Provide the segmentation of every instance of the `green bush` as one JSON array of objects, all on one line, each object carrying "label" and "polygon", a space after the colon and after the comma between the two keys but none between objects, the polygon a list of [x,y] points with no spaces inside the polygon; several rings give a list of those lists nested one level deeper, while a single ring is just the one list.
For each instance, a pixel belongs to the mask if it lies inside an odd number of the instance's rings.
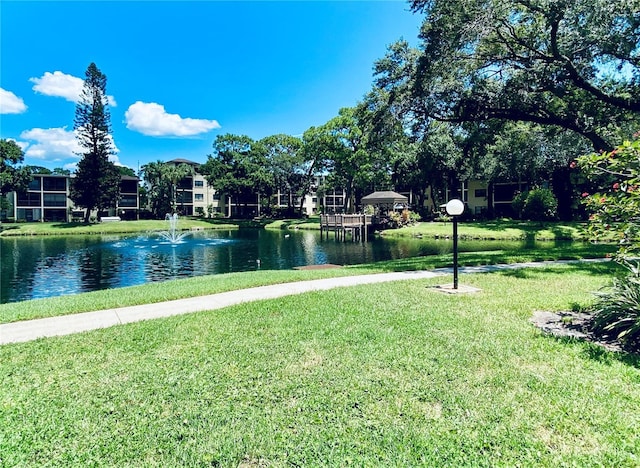
[{"label": "green bush", "polygon": [[605,292],[597,293],[597,302],[593,307],[594,317],[592,330],[595,334],[603,337],[616,339],[626,348],[631,351],[640,351],[640,280],[637,267],[632,269],[633,273],[622,278],[616,278],[611,289]]},{"label": "green bush", "polygon": [[537,188],[530,191],[523,192],[517,195],[512,202],[512,207],[519,218],[534,221],[543,221],[552,220],[556,218],[558,202],[555,196],[550,189],[542,188]]},{"label": "green bush", "polygon": [[399,228],[416,224],[421,218],[419,214],[410,211],[406,209],[401,212],[392,211],[388,215],[388,228]]},{"label": "green bush", "polygon": [[525,191],[526,192],[518,192],[514,197],[511,204],[514,212],[518,218],[521,218],[522,216],[526,200],[529,192]]}]

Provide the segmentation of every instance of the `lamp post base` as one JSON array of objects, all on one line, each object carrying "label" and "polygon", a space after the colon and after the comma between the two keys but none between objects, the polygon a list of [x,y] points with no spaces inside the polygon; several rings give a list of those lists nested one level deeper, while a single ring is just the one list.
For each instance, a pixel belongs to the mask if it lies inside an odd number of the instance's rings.
[{"label": "lamp post base", "polygon": [[451,283],[447,284],[432,286],[433,289],[439,292],[447,294],[465,294],[476,293],[482,291],[481,289],[470,286],[458,284],[456,288]]}]

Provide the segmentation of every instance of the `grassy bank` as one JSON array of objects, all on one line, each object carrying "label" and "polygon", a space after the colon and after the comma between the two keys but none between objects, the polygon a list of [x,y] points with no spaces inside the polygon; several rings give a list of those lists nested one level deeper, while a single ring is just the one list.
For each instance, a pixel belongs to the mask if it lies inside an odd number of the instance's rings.
[{"label": "grassy bank", "polygon": [[476,295],[445,296],[428,287],[441,279],[353,287],[240,305],[221,310],[133,324],[82,334],[3,347],[0,404],[0,455],[5,466],[346,466],[637,466],[640,455],[640,406],[640,363],[636,358],[608,353],[591,344],[542,336],[528,321],[534,310],[563,310],[583,301],[609,280],[610,264],[583,264],[460,277],[462,282],[483,289]]},{"label": "grassy bank", "polygon": [[[507,221],[498,220],[481,222],[458,223],[458,229],[459,237],[465,239],[510,240],[588,240],[586,232],[587,223],[573,222],[552,222],[544,223],[524,221]],[[383,231],[382,235],[386,237],[423,237],[444,238],[452,236],[452,222],[421,222],[413,226],[392,230]]]},{"label": "grassy bank", "polygon": [[[81,223],[57,223],[53,222],[45,223],[27,223],[3,224],[0,236],[23,236],[46,235],[83,235],[106,234],[129,234],[134,233],[167,230],[167,220],[138,220],[136,221],[125,221],[87,224]],[[179,230],[206,229],[236,229],[241,226],[239,222],[222,219],[185,218],[180,218],[178,226]]]},{"label": "grassy bank", "polygon": [[279,229],[308,230],[320,230],[320,216],[311,216],[311,217],[300,219],[290,219],[278,220],[267,223],[265,226],[266,229],[281,230]]},{"label": "grassy bank", "polygon": [[[134,221],[126,221],[86,224],[82,223],[40,222],[26,223],[3,223],[0,227],[0,236],[26,236],[49,235],[82,235],[105,234],[128,234],[167,230],[167,220],[136,220]],[[178,222],[178,230],[225,229],[252,228],[281,229],[294,229],[319,230],[319,217],[315,217],[303,219],[281,220],[274,221],[270,219],[244,219],[181,217]]]}]

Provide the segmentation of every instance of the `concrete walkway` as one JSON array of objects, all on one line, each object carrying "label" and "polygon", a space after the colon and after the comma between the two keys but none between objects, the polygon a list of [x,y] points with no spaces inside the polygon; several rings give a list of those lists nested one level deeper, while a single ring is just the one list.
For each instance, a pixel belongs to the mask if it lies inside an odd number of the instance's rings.
[{"label": "concrete walkway", "polygon": [[[271,285],[189,298],[164,302],[134,306],[10,323],[0,324],[0,345],[30,341],[40,338],[72,334],[129,323],[202,311],[219,309],[233,305],[265,299],[272,299],[312,291],[318,291],[357,285],[430,278],[452,274],[453,268],[444,268],[431,271],[412,271],[374,274],[313,280]],[[541,267],[565,263],[573,263],[577,261],[558,261],[554,262],[536,262],[459,268],[459,274],[468,274],[536,267]],[[581,261],[603,261],[601,259]]]}]

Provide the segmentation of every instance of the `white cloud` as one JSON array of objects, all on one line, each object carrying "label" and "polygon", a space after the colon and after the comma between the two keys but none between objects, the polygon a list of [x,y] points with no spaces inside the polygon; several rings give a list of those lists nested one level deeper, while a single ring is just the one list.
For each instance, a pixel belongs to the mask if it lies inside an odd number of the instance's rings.
[{"label": "white cloud", "polygon": [[[43,76],[39,78],[30,78],[30,81],[34,83],[33,90],[42,94],[49,96],[62,97],[71,102],[75,103],[79,102],[84,83],[83,79],[57,71],[52,72],[45,72]],[[114,96],[107,95],[107,103],[111,106],[116,107],[116,102]]]},{"label": "white cloud", "polygon": [[[22,132],[20,136],[22,139],[28,141],[19,143],[25,152],[25,157],[47,161],[59,161],[65,159],[72,158],[77,159],[82,150],[77,141],[75,132],[66,130],[66,126],[62,128],[50,128],[48,129],[36,128]],[[114,155],[109,159],[118,163],[118,158]],[[114,143],[114,151],[119,152]]]},{"label": "white cloud", "polygon": [[0,114],[18,114],[26,112],[27,107],[22,99],[14,94],[13,92],[0,88]]},{"label": "white cloud", "polygon": [[56,161],[71,157],[78,158],[75,152],[79,152],[81,149],[77,142],[74,131],[67,131],[66,128],[51,128],[47,129],[37,128],[32,129],[22,132],[20,136],[23,140],[28,140],[29,143],[25,151],[25,156],[36,159]]},{"label": "white cloud", "polygon": [[125,120],[127,128],[149,136],[176,136],[180,137],[197,135],[220,127],[219,123],[215,120],[184,118],[176,114],[170,114],[166,112],[164,106],[156,103],[146,103],[139,101],[131,105],[125,113]]}]

